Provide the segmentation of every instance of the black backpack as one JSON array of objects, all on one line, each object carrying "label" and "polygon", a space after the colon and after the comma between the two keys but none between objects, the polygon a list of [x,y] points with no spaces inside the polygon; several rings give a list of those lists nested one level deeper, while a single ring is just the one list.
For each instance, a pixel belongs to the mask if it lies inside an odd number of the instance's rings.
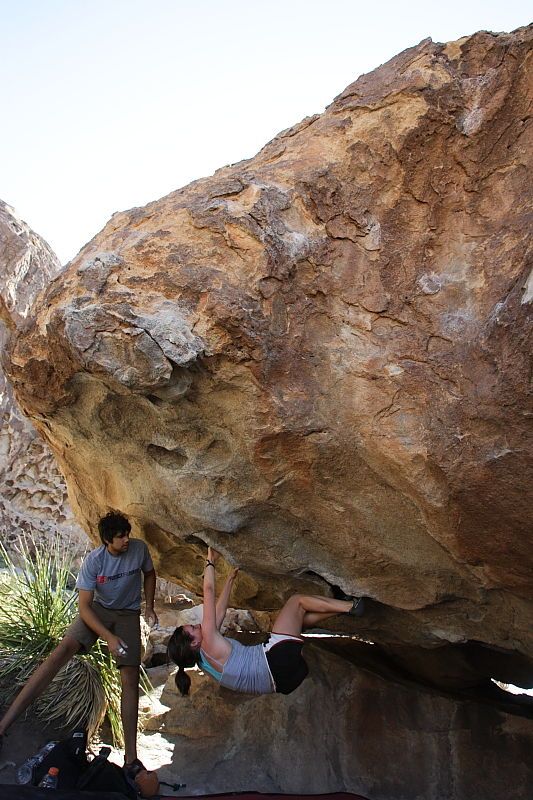
[{"label": "black backpack", "polygon": [[107,759],[111,751],[109,747],[101,748],[99,755],[89,762],[86,755],[87,735],[86,731],[76,731],[68,738],[61,741],[50,751],[42,762],[35,769],[31,783],[36,787],[47,772],[51,766],[59,769],[57,789],[61,791],[76,789],[89,792],[116,792],[120,793],[129,800],[135,800],[139,797],[137,791],[127,780],[122,769]]},{"label": "black backpack", "polygon": [[87,732],[83,730],[76,730],[68,738],[58,742],[46,756],[43,761],[34,768],[31,782],[32,786],[38,786],[43,777],[47,774],[50,767],[55,767],[59,768],[58,783],[58,789],[71,789],[76,787],[79,777],[88,768],[89,764],[86,754],[87,740]]}]

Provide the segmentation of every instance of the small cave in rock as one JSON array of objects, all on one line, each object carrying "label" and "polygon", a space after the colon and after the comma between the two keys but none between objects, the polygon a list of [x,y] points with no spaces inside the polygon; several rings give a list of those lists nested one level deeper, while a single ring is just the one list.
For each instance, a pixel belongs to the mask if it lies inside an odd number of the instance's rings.
[{"label": "small cave in rock", "polygon": [[187,395],[193,382],[193,378],[190,369],[186,369],[174,364],[172,373],[168,381],[165,385],[154,390],[146,396],[154,405],[160,405],[164,403],[170,403],[178,401]]},{"label": "small cave in rock", "polygon": [[176,470],[182,468],[187,461],[187,457],[181,448],[178,447],[170,449],[154,444],[150,444],[148,447],[148,452],[151,458],[152,458],[162,466],[168,469]]},{"label": "small cave in rock", "polygon": [[152,394],[147,394],[146,397],[153,405],[158,406],[162,405],[166,402],[164,400],[157,396]]},{"label": "small cave in rock", "polygon": [[322,582],[327,582],[323,576],[316,572],[312,570],[306,570],[299,575],[303,576],[315,578],[321,581]]},{"label": "small cave in rock", "polygon": [[329,584],[328,582],[321,574],[309,569],[301,571],[294,572],[296,578],[303,579],[309,579],[321,587],[321,591],[327,591]]},{"label": "small cave in rock", "polygon": [[184,541],[189,544],[193,544],[199,546],[203,549],[207,546],[205,542],[201,539],[193,534],[190,534],[185,537]]}]

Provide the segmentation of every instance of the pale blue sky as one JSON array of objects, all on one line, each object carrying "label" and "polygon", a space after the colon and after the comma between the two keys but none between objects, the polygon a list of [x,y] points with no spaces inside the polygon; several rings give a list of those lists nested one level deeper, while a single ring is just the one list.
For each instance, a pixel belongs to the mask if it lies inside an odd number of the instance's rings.
[{"label": "pale blue sky", "polygon": [[0,0],[0,58],[1,62],[0,195],[39,233],[45,237],[64,263],[103,227],[113,212],[144,204],[218,168],[254,155],[274,134],[323,108],[361,73],[370,71],[400,51],[429,36],[435,41],[449,41],[479,30],[508,31],[529,23],[531,6],[522,0],[459,0],[412,2],[338,0],[47,0]]}]

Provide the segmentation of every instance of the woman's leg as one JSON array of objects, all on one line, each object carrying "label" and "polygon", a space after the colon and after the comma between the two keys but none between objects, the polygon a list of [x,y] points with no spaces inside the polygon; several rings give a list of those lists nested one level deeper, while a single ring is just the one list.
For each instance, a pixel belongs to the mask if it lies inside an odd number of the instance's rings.
[{"label": "woman's leg", "polygon": [[352,601],[345,601],[327,597],[296,594],[289,598],[277,616],[272,631],[274,633],[282,633],[299,636],[304,626],[306,614],[310,613],[319,614],[321,621],[337,614],[350,612],[353,606]]},{"label": "woman's leg", "polygon": [[315,627],[327,619],[331,618],[331,613],[327,612],[317,613],[319,612],[306,612],[303,621],[302,630],[304,630]]}]

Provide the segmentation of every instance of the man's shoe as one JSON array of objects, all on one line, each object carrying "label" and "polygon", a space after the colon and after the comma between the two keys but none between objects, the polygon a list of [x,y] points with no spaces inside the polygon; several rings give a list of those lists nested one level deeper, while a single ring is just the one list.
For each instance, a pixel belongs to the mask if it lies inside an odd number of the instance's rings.
[{"label": "man's shoe", "polygon": [[128,763],[125,762],[123,766],[123,770],[128,780],[133,783],[138,773],[143,770],[146,770],[146,768],[139,759],[135,758],[132,762]]}]

